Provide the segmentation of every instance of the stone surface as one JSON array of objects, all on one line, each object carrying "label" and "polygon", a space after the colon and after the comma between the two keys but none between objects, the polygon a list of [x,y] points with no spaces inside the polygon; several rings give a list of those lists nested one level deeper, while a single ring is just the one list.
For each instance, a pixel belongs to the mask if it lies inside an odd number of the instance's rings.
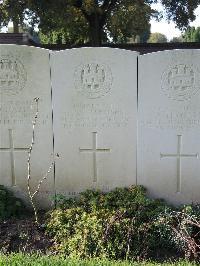
[{"label": "stone surface", "polygon": [[[53,129],[54,135],[55,153],[59,154],[54,171],[50,175],[43,183],[36,198],[40,207],[45,208],[51,204],[49,197],[53,195],[55,190],[68,196],[74,196],[86,189],[98,188],[104,191],[108,191],[116,187],[122,187],[134,184],[141,184],[145,186],[151,196],[164,198],[168,201],[175,204],[183,203],[200,202],[200,195],[199,191],[200,183],[200,79],[200,50],[182,50],[166,51],[139,56],[138,104],[139,112],[139,119],[137,115],[137,53],[123,50],[107,48],[87,48],[75,49],[51,53],[49,62],[49,51],[38,48],[10,45],[0,45],[0,184],[4,185],[28,202],[27,191],[27,158],[32,136],[32,123],[36,110],[35,98],[39,97],[39,115],[35,130],[35,143],[31,159],[31,184],[32,192],[36,189],[40,180],[46,173],[53,160]],[[54,124],[52,129],[52,98]],[[139,151],[136,157],[137,142]],[[51,80],[49,63],[51,64]],[[51,84],[53,89],[51,100]]]},{"label": "stone surface", "polygon": [[[31,159],[31,188],[33,192],[36,189],[39,181],[45,174],[51,164],[53,151],[52,117],[51,98],[50,70],[49,63],[49,53],[47,50],[24,46],[8,45],[0,45],[0,184],[4,185],[14,191],[16,195],[21,197],[28,202],[27,195],[27,168],[28,150],[30,146],[32,137],[32,123],[36,110],[36,105],[34,98],[39,97],[39,114],[35,130],[35,143]],[[54,184],[53,173],[51,173],[47,180],[44,181],[38,194],[36,200],[42,208],[50,205],[50,201],[49,196],[54,193]]]},{"label": "stone surface", "polygon": [[164,198],[173,204],[183,203],[200,202],[200,157],[199,159],[200,151],[200,79],[200,50],[175,50],[149,54],[139,57],[139,118],[138,141],[139,145],[138,154],[138,184],[144,185],[152,196]]},{"label": "stone surface", "polygon": [[83,48],[51,53],[54,120],[55,150],[60,156],[56,163],[56,190],[69,196],[73,196],[86,189],[98,188],[107,191],[115,187],[122,187],[131,185],[136,183],[136,145],[137,123],[137,53],[118,49],[100,48]]}]

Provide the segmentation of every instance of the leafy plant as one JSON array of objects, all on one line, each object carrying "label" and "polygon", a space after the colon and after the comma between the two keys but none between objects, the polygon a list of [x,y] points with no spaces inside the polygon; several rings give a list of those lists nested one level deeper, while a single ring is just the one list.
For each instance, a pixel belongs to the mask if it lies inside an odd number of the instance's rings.
[{"label": "leafy plant", "polygon": [[14,197],[13,193],[5,188],[4,186],[0,185],[0,219],[3,219],[15,216],[19,216],[24,213],[24,205],[21,200],[15,197]]},{"label": "leafy plant", "polygon": [[159,222],[160,224],[164,224],[165,229],[168,231],[172,241],[177,248],[186,255],[184,256],[189,259],[196,259],[196,260],[200,259],[200,205],[187,205],[179,208],[178,210],[167,213],[161,215]]},{"label": "leafy plant", "polygon": [[71,257],[88,258],[94,257],[114,259],[130,259],[128,260],[150,258],[156,255],[157,251],[171,249],[174,243],[170,238],[168,232],[168,228],[165,228],[159,221],[160,215],[172,211],[171,207],[166,205],[164,201],[160,200],[153,200],[146,197],[146,192],[144,188],[140,186],[133,186],[129,188],[118,188],[113,191],[106,193],[88,190],[80,194],[80,198],[68,199],[60,195],[57,199],[58,209],[50,212],[50,217],[47,226],[48,233],[54,238],[55,244],[55,249],[59,252]]}]

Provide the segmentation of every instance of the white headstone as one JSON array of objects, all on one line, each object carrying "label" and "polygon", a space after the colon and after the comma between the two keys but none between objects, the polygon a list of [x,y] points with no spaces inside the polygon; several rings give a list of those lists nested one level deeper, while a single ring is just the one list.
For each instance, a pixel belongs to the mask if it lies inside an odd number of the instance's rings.
[{"label": "white headstone", "polygon": [[144,185],[153,197],[159,197],[164,198],[170,202],[176,204],[183,203],[200,202],[200,134],[200,50],[175,50],[155,53],[144,55],[139,57],[139,124],[138,137],[139,141],[138,162],[138,183]]},{"label": "white headstone", "polygon": [[106,48],[81,48],[58,52],[51,53],[54,120],[55,148],[55,153],[59,153],[60,157],[56,163],[56,191],[70,196],[75,195],[86,189],[94,189],[98,188],[104,191],[117,187],[122,187],[131,185],[136,183],[136,150],[137,118],[137,53],[123,50]]},{"label": "white headstone", "polygon": [[[0,184],[5,186],[14,191],[16,195],[21,197],[28,202],[27,179],[27,168],[28,150],[30,146],[32,137],[32,123],[36,110],[36,105],[34,98],[39,97],[39,113],[35,131],[35,142],[31,158],[31,189],[34,193],[38,185],[39,180],[44,176],[50,165],[52,160],[53,147],[52,142],[53,137],[52,130],[51,86],[50,81],[49,53],[47,50],[31,47],[12,45],[0,45]],[[54,191],[53,173],[46,179],[41,186],[39,192],[35,198],[41,208],[46,207],[51,203],[49,197]]]}]

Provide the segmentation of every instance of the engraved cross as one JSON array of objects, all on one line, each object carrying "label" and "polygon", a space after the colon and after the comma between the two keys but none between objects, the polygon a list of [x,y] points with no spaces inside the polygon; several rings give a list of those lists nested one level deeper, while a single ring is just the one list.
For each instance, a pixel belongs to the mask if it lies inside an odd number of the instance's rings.
[{"label": "engraved cross", "polygon": [[15,169],[15,165],[14,152],[20,152],[29,151],[29,148],[15,148],[13,138],[13,131],[12,129],[8,129],[9,133],[9,148],[0,148],[0,152],[8,152],[10,153],[11,169],[12,186],[16,186],[16,182]]},{"label": "engraved cross", "polygon": [[89,152],[93,154],[93,182],[97,182],[97,171],[98,173],[97,164],[97,153],[100,152],[110,152],[110,149],[108,148],[97,148],[98,144],[97,146],[97,132],[93,132],[92,135],[93,133],[93,147],[91,148],[83,149],[79,148],[79,151],[82,152]]},{"label": "engraved cross", "polygon": [[198,159],[199,155],[198,153],[194,154],[187,154],[181,153],[182,143],[182,135],[177,135],[178,139],[177,152],[177,154],[162,154],[161,152],[160,156],[161,160],[162,158],[173,157],[177,159],[177,192],[181,192],[181,159],[183,158],[187,158],[191,157],[196,158]]}]

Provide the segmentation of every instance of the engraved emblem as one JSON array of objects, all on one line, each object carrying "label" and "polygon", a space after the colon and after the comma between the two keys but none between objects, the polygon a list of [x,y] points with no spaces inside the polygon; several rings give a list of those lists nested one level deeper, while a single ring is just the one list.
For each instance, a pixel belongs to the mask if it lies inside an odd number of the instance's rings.
[{"label": "engraved emblem", "polygon": [[87,64],[78,66],[75,71],[74,78],[75,76],[75,86],[78,92],[88,98],[91,99],[99,98],[104,96],[110,91],[112,84],[113,79],[112,76],[111,70],[108,66],[96,63],[89,63]]},{"label": "engraved emblem", "polygon": [[200,79],[198,70],[194,68],[194,66],[182,64],[179,64],[172,67],[165,72],[163,73],[162,80],[162,84],[161,86],[163,91],[168,97],[169,98],[178,101],[183,101],[191,99],[200,89],[199,79],[200,81]]},{"label": "engraved emblem", "polygon": [[21,91],[25,86],[27,78],[27,74],[23,65],[19,60],[11,56],[7,55],[8,56],[1,56],[0,59],[0,94],[4,93],[10,95],[15,95]]}]

